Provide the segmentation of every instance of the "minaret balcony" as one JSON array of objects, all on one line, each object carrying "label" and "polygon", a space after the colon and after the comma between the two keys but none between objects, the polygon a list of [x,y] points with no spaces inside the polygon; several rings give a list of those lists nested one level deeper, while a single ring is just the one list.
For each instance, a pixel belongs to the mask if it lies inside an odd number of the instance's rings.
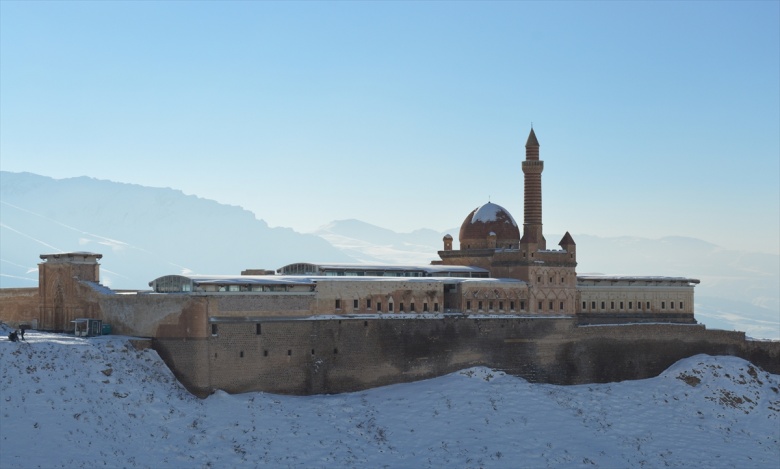
[{"label": "minaret balcony", "polygon": [[537,160],[527,160],[522,162],[522,169],[525,174],[531,173],[541,173],[543,170],[544,162]]}]

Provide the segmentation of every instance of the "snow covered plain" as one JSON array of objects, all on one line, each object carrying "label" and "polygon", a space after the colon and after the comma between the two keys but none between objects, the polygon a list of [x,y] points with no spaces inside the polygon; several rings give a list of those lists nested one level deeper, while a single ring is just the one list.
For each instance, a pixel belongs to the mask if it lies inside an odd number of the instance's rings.
[{"label": "snow covered plain", "polygon": [[488,467],[693,467],[780,468],[780,376],[767,373],[738,358],[698,356],[679,362],[658,377],[641,381],[573,386],[538,385],[485,368],[474,368],[427,381],[385,387],[352,394],[297,397],[257,393],[230,395],[219,392],[202,401],[187,393],[153,350],[136,351],[124,336],[107,336],[89,339],[29,331],[26,343],[10,343],[5,332],[0,341],[1,385],[0,466],[5,468],[56,467],[307,467],[361,468]]}]

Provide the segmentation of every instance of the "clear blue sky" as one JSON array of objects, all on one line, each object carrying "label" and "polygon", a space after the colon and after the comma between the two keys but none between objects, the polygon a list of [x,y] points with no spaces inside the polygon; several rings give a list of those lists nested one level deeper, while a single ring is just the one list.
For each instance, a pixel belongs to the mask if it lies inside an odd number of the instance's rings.
[{"label": "clear blue sky", "polygon": [[171,188],[248,209],[270,224],[308,232],[334,219],[356,218],[401,232],[424,227],[441,230],[459,226],[469,211],[491,198],[522,220],[522,157],[531,121],[542,146],[545,232],[599,235],[692,236],[731,248],[780,252],[780,2],[338,2],[1,2],[0,7],[0,170],[27,171],[58,178],[81,176]]}]

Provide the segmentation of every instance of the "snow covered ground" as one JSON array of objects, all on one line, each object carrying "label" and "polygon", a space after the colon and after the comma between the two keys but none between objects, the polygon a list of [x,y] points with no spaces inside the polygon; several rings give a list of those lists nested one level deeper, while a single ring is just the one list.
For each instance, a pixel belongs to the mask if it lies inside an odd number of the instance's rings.
[{"label": "snow covered ground", "polygon": [[0,466],[4,468],[55,467],[254,467],[413,468],[436,467],[693,467],[780,468],[780,376],[767,373],[738,358],[698,356],[679,362],[655,379],[597,385],[563,386],[533,384],[486,368],[473,368],[432,380],[392,386],[351,394],[296,397],[256,393],[230,395],[219,392],[204,400],[189,396],[153,350],[136,351],[123,336],[107,336],[90,339],[29,331],[26,343],[13,343],[0,337]]}]

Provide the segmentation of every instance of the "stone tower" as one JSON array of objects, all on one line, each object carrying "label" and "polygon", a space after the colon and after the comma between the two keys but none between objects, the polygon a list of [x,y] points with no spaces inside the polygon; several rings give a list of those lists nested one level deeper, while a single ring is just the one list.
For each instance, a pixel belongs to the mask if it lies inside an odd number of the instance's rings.
[{"label": "stone tower", "polygon": [[528,244],[531,251],[546,249],[546,241],[543,235],[541,175],[544,168],[544,162],[539,159],[539,150],[540,146],[532,128],[526,143],[526,159],[522,163],[522,170],[524,174],[524,212],[523,235],[521,239],[521,244]]},{"label": "stone tower", "polygon": [[40,299],[39,314],[40,320],[38,329],[59,331],[70,330],[72,326],[71,321],[80,317],[94,317],[96,313],[93,308],[86,304],[80,291],[80,281],[99,283],[99,267],[98,260],[102,258],[101,254],[85,252],[73,252],[71,253],[43,254],[39,257],[44,261],[39,264],[39,295]]}]

